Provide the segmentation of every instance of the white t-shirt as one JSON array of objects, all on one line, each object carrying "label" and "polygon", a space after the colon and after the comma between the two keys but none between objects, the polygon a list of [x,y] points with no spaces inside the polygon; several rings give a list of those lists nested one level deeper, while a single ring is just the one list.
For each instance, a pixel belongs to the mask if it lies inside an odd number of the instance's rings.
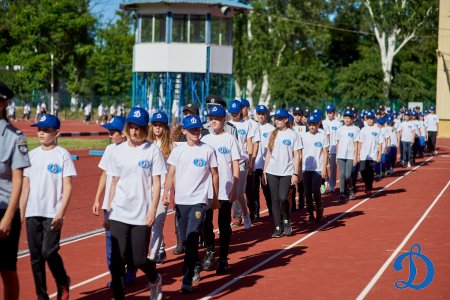
[{"label": "white t-shirt", "polygon": [[420,136],[425,137],[425,122],[420,120],[418,122],[418,128],[420,131]]},{"label": "white t-shirt", "polygon": [[332,120],[327,119],[323,121],[322,121],[325,131],[329,136],[329,140],[330,144],[329,153],[332,154],[336,154],[337,133],[338,129],[342,126],[342,123],[336,118]]},{"label": "white t-shirt", "polygon": [[57,145],[55,148],[47,151],[39,147],[29,152],[31,166],[24,170],[24,176],[28,177],[30,182],[30,188],[25,216],[28,217],[37,217],[54,218],[61,207],[63,191],[63,178],[77,175],[75,167],[70,154],[67,150]]},{"label": "white t-shirt", "polygon": [[307,126],[305,125],[295,125],[291,127],[293,128],[292,129],[296,132],[300,134],[306,133],[307,131]]},{"label": "white t-shirt", "polygon": [[[207,135],[202,138],[202,142],[214,148],[216,153],[218,167],[219,181],[219,185],[218,200],[228,200],[233,182],[233,175],[232,164],[235,160],[240,161],[240,156],[239,149],[237,140],[234,136],[227,132],[222,133],[224,134],[217,135],[213,133]],[[210,181],[208,193],[208,198],[212,200],[213,196],[212,177],[209,175]]]},{"label": "white t-shirt", "polygon": [[237,132],[238,143],[241,156],[241,163],[249,159],[249,155],[247,151],[247,140],[254,137],[255,131],[253,130],[251,125],[249,121],[245,120],[241,120],[240,122],[230,121],[229,122],[234,125],[236,126]]},{"label": "white t-shirt", "polygon": [[412,121],[415,131],[415,137],[417,138],[419,137],[421,132],[420,131],[420,121],[418,120],[414,120]]},{"label": "white t-shirt", "polygon": [[260,133],[260,124],[256,121],[252,119],[247,120],[250,122],[251,128],[251,133],[250,135],[254,138],[252,139],[253,143],[262,141],[261,140]]},{"label": "white t-shirt", "polygon": [[152,198],[152,176],[154,176],[166,174],[167,170],[163,156],[159,148],[153,143],[147,141],[137,147],[130,146],[127,141],[115,147],[112,153],[107,173],[112,176],[119,177],[110,211],[110,220],[120,221],[127,224],[138,225],[146,225],[146,216],[151,206]]},{"label": "white t-shirt", "polygon": [[303,146],[302,161],[302,171],[312,171],[321,172],[323,165],[324,161],[323,152],[323,148],[329,147],[329,142],[327,137],[325,133],[318,131],[315,135],[308,131],[304,134],[301,135],[302,142]]},{"label": "white t-shirt", "polygon": [[413,131],[415,131],[414,124],[410,121],[403,121],[400,125],[398,131],[402,132],[401,133],[401,141],[406,142],[412,142],[414,138]]},{"label": "white t-shirt", "polygon": [[391,147],[394,146],[396,147],[398,143],[397,131],[394,126],[388,126],[387,129],[388,134],[390,138],[390,144]]},{"label": "white t-shirt", "polygon": [[[280,176],[291,176],[294,172],[294,151],[301,150],[303,147],[300,135],[293,130],[289,128],[281,132],[279,129],[275,140],[274,145],[267,168],[266,172],[273,175]],[[272,134],[276,133],[274,131]]]},{"label": "white t-shirt", "polygon": [[211,168],[218,166],[214,148],[200,141],[200,144],[196,146],[190,146],[186,143],[180,144],[172,150],[167,162],[176,167],[175,176],[175,203],[179,205],[183,205],[206,204],[208,199],[208,192],[211,182],[209,178],[211,174]]},{"label": "white t-shirt", "polygon": [[336,159],[349,159],[353,160],[355,157],[355,151],[356,151],[354,143],[358,141],[359,137],[360,130],[358,126],[352,125],[348,126],[344,125],[337,130],[337,141],[339,141],[339,144],[337,148]]},{"label": "white t-shirt", "polygon": [[371,160],[376,161],[378,153],[378,146],[383,143],[383,137],[381,131],[379,127],[375,125],[371,126],[366,126],[361,129],[359,136],[359,140],[362,144],[360,152],[360,161],[367,160]]},{"label": "white t-shirt", "polygon": [[261,139],[258,150],[257,156],[255,162],[255,169],[263,169],[267,152],[268,143],[270,134],[275,128],[274,126],[269,123],[267,123],[263,125],[260,125],[260,133]]},{"label": "white t-shirt", "polygon": [[[105,149],[101,159],[98,165],[99,168],[106,172],[108,168],[112,153],[115,149],[117,145],[118,144],[112,144],[108,145]],[[112,180],[112,176],[108,174],[107,173],[105,188],[104,199],[102,205],[102,209],[105,210],[107,209],[109,198],[110,191]]]},{"label": "white t-shirt", "polygon": [[437,125],[439,122],[439,117],[435,114],[431,114],[431,113],[425,118],[427,130],[430,131],[437,132],[438,128],[437,129]]}]

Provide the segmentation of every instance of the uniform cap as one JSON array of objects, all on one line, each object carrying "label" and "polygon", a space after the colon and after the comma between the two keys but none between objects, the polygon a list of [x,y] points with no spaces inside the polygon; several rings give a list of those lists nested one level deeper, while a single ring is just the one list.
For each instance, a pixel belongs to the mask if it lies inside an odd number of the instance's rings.
[{"label": "uniform cap", "polygon": [[199,115],[199,107],[197,105],[190,103],[188,104],[183,108],[183,112],[188,111],[193,114],[198,115]]},{"label": "uniform cap", "polygon": [[267,113],[268,111],[267,107],[263,105],[258,105],[256,108],[256,112],[259,113]]},{"label": "uniform cap", "polygon": [[209,110],[208,116],[220,117],[224,117],[226,116],[226,112],[224,108],[222,106],[218,105],[213,105]]},{"label": "uniform cap", "polygon": [[299,107],[294,107],[293,110],[293,114],[296,115],[303,115],[303,110]]},{"label": "uniform cap", "polygon": [[227,107],[227,105],[225,101],[223,99],[216,95],[210,94],[205,99],[206,104],[213,105],[219,105],[225,108]]},{"label": "uniform cap", "polygon": [[287,110],[282,108],[281,108],[279,109],[275,112],[275,113],[274,117],[277,118],[289,118],[289,114]]},{"label": "uniform cap", "polygon": [[371,111],[367,112],[366,117],[366,118],[370,118],[374,119],[375,117],[375,116],[374,112]]},{"label": "uniform cap", "polygon": [[100,126],[108,130],[114,130],[123,131],[125,124],[125,118],[120,116],[116,116],[108,123]]},{"label": "uniform cap", "polygon": [[241,99],[240,102],[241,102],[241,106],[244,107],[250,107],[250,102],[246,99]]},{"label": "uniform cap", "polygon": [[344,117],[352,117],[353,119],[354,115],[353,112],[350,110],[345,110],[343,114]]},{"label": "uniform cap", "polygon": [[37,123],[31,125],[31,127],[54,128],[57,129],[61,128],[60,127],[60,120],[55,116],[50,114],[46,114],[42,116]]},{"label": "uniform cap", "polygon": [[130,111],[130,112],[126,120],[127,123],[132,123],[142,127],[147,126],[149,122],[149,115],[147,111],[144,108],[140,107],[133,107]]},{"label": "uniform cap", "polygon": [[202,123],[199,116],[195,115],[191,115],[184,117],[184,118],[182,122],[182,128],[184,129],[188,129],[203,128]]},{"label": "uniform cap", "polygon": [[241,110],[241,101],[235,100],[233,100],[230,105],[228,111],[230,111],[228,112],[232,114],[239,113]]},{"label": "uniform cap", "polygon": [[332,104],[328,105],[326,108],[326,112],[329,113],[334,112],[336,111],[336,107]]},{"label": "uniform cap", "polygon": [[168,124],[168,117],[165,113],[160,111],[161,112],[157,112],[152,115],[150,122],[159,122]]}]

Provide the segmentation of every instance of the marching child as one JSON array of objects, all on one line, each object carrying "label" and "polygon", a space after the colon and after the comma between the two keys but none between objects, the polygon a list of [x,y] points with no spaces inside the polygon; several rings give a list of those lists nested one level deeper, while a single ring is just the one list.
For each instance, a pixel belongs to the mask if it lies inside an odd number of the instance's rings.
[{"label": "marching child", "polygon": [[46,272],[45,263],[47,263],[56,282],[58,292],[57,299],[69,299],[70,279],[67,274],[61,257],[58,252],[63,221],[70,201],[72,188],[72,178],[77,175],[74,164],[68,151],[57,145],[56,139],[59,134],[60,120],[54,115],[46,114],[41,117],[38,122],[30,126],[38,128],[37,136],[42,146],[30,151],[30,159],[31,167],[25,169],[21,201],[21,208],[22,216],[26,221],[28,243],[37,299],[48,299],[46,279]]},{"label": "marching child", "polygon": [[[319,116],[314,115],[310,115],[307,119],[309,131],[302,135],[302,142],[303,146],[302,161],[303,178],[307,207],[309,215],[308,224],[319,223],[323,220],[323,209],[321,203],[321,182],[327,176],[328,153],[329,143],[326,134],[323,132],[319,132],[319,124],[321,120]],[[316,216],[314,216],[313,196],[316,206]]]},{"label": "marching child", "polygon": [[274,222],[275,230],[271,237],[278,238],[283,235],[288,236],[292,235],[292,230],[290,216],[290,208],[288,198],[289,188],[297,184],[299,175],[302,145],[299,135],[293,130],[288,128],[289,116],[288,111],[284,109],[278,109],[275,114],[275,120],[276,128],[270,134],[264,169],[263,184],[268,184],[270,189],[272,204],[272,211]]},{"label": "marching child", "polygon": [[[126,141],[126,136],[122,133],[125,125],[125,117],[115,117],[112,122],[101,126],[107,129],[112,143],[106,147],[98,166],[99,168],[103,170],[102,174],[99,180],[98,186],[92,210],[93,214],[99,216],[100,198],[104,191],[103,203],[101,208],[103,211],[103,217],[106,217],[110,188],[111,188],[112,176],[108,175],[106,171],[109,165],[112,153],[118,145]],[[108,227],[105,229],[107,264],[109,270],[111,271],[111,233]],[[125,284],[129,284],[135,281],[136,275],[136,271],[131,259],[128,259],[127,268],[127,272],[125,278]],[[111,287],[111,282],[108,282],[107,286]]]},{"label": "marching child", "polygon": [[330,168],[329,185],[329,189],[330,193],[334,193],[336,182],[336,172],[337,168],[336,157],[337,132],[342,125],[342,124],[336,117],[336,108],[332,103],[326,107],[327,118],[322,122],[324,126],[326,132],[329,138],[330,146],[329,151],[329,162]]},{"label": "marching child", "polygon": [[[219,206],[218,224],[220,233],[219,239],[220,245],[220,257],[216,271],[217,274],[222,274],[228,272],[228,255],[231,238],[231,210],[232,202],[236,200],[237,191],[237,187],[239,180],[239,166],[240,154],[236,138],[232,135],[224,130],[226,119],[226,112],[224,108],[216,105],[211,107],[208,115],[210,126],[212,130],[211,134],[204,136],[201,141],[215,149],[217,158],[219,179],[219,188],[218,192]],[[209,202],[205,214],[205,218],[203,226],[203,233],[206,251],[206,254],[202,264],[204,270],[209,270],[214,266],[215,250],[214,242],[213,209],[211,206],[213,197],[213,187],[211,183],[209,186],[208,196]]]},{"label": "marching child", "polygon": [[390,145],[388,149],[388,157],[389,157],[387,161],[387,171],[389,174],[393,174],[394,170],[393,172],[396,162],[397,156],[398,142],[397,131],[395,127],[395,123],[393,117],[388,117],[387,120],[387,124],[388,134],[390,138]]},{"label": "marching child", "polygon": [[349,194],[348,200],[354,199],[355,195],[351,178],[353,168],[356,164],[358,155],[357,148],[360,129],[357,126],[353,125],[353,113],[350,109],[343,112],[344,120],[344,126],[340,127],[337,132],[337,141],[336,145],[337,161],[340,173],[340,195],[339,200],[342,204],[346,202],[345,193],[347,187]]},{"label": "marching child", "polygon": [[151,229],[154,223],[158,204],[160,200],[160,177],[167,172],[165,162],[160,149],[153,143],[147,141],[149,117],[148,113],[144,108],[136,107],[131,109],[129,116],[127,117],[124,132],[129,140],[117,146],[111,157],[107,172],[113,176],[109,197],[106,222],[110,227],[112,243],[111,264],[112,288],[115,299],[125,299],[125,262],[130,248],[134,266],[143,271],[149,282],[151,300],[162,299],[162,282],[161,275],[157,273],[154,263],[147,258],[150,239]]},{"label": "marching child", "polygon": [[199,261],[198,249],[199,243],[199,236],[203,221],[208,200],[208,193],[211,182],[210,176],[212,176],[212,186],[213,190],[211,208],[215,209],[219,207],[218,197],[219,181],[218,174],[217,161],[215,150],[210,146],[200,141],[200,136],[202,125],[200,118],[195,115],[189,115],[184,118],[182,122],[182,131],[186,138],[187,142],[179,145],[172,150],[167,162],[170,166],[166,179],[163,199],[165,206],[170,204],[169,191],[175,183],[175,201],[176,215],[178,222],[178,233],[185,248],[185,252],[183,270],[183,278],[181,291],[187,293],[192,292],[193,288],[192,286],[196,265]]},{"label": "marching child", "polygon": [[414,144],[415,134],[415,130],[413,125],[410,119],[410,112],[406,111],[403,116],[403,120],[398,129],[398,139],[401,143],[401,151],[402,149],[401,157],[402,165],[405,169],[405,167],[411,167],[411,160],[412,148]]},{"label": "marching child", "polygon": [[358,145],[358,149],[361,175],[365,184],[365,192],[367,195],[371,195],[373,185],[375,164],[381,161],[383,138],[380,128],[374,125],[375,119],[375,114],[372,112],[368,112],[366,117],[367,119],[367,125],[362,128],[359,135]]}]

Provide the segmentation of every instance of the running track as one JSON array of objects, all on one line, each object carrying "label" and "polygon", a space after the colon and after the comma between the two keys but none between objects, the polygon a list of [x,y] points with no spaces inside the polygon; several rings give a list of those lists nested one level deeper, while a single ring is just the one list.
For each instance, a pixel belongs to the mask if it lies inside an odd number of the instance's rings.
[{"label": "running track", "polygon": [[[203,298],[240,299],[250,296],[261,299],[299,298],[326,299],[445,299],[450,293],[450,221],[447,214],[450,209],[450,140],[438,140],[440,155],[433,158],[426,157],[419,166],[409,169],[397,169],[397,173],[374,184],[379,193],[368,199],[359,192],[356,199],[344,205],[337,204],[337,195],[329,195],[324,198],[326,223],[321,226],[306,226],[305,212],[297,212],[292,215],[295,235],[278,239],[270,239],[273,228],[267,213],[248,232],[240,228],[233,232],[230,260],[231,269],[228,275],[218,276],[213,272],[201,272],[202,278],[193,295],[185,296],[178,292],[181,282],[182,259],[168,251],[168,261],[158,268],[163,277],[163,287],[166,299],[196,299]],[[105,263],[104,236],[100,233],[62,246],[61,251],[67,269],[72,279],[72,299],[111,299],[112,293],[104,286],[109,279]],[[90,158],[81,152],[81,157],[76,166],[80,175],[74,183],[76,187],[63,232],[63,238],[100,228],[101,220],[89,213],[99,173],[94,167],[99,158]],[[420,243],[423,253],[433,261],[435,268],[434,282],[423,291],[399,290],[394,287],[395,280],[408,280],[408,271],[394,272],[391,259],[409,250],[414,243]],[[35,298],[29,256],[19,257],[18,265],[21,287],[21,299]],[[148,298],[147,283],[142,273],[138,273],[138,281],[126,290],[130,298]],[[165,233],[167,247],[175,245],[173,214],[166,220]],[[417,283],[425,277],[423,265],[418,262]],[[48,272],[49,293],[53,293],[57,290]],[[21,241],[21,250],[26,248],[24,236]]]}]

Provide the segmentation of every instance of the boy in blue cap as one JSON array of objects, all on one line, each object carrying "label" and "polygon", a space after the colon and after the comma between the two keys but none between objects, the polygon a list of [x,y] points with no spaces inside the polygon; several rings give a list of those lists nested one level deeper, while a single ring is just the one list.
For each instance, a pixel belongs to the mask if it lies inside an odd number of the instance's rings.
[{"label": "boy in blue cap", "polygon": [[193,288],[192,286],[196,265],[200,261],[198,253],[199,237],[208,201],[208,193],[212,177],[212,185],[213,189],[211,206],[213,210],[219,207],[218,195],[219,183],[216,153],[214,149],[200,140],[200,136],[202,125],[200,118],[195,115],[191,115],[184,118],[182,124],[182,129],[183,133],[186,137],[187,142],[179,145],[173,149],[167,161],[170,166],[169,171],[166,177],[163,202],[166,206],[170,204],[169,190],[173,187],[174,182],[177,183],[175,189],[176,216],[178,221],[178,225],[179,235],[185,248],[185,252],[183,270],[183,278],[181,291],[187,293],[192,292]]},{"label": "boy in blue cap", "polygon": [[37,299],[48,299],[45,264],[46,261],[55,279],[58,291],[57,299],[69,299],[70,279],[67,275],[62,259],[58,252],[63,221],[70,201],[72,189],[72,178],[77,175],[74,164],[68,151],[57,145],[56,139],[59,135],[60,123],[59,119],[54,115],[46,114],[41,117],[38,122],[30,126],[39,128],[37,134],[41,146],[31,151],[30,156],[31,166],[24,171],[24,178],[20,204],[22,219],[26,221],[27,235]]},{"label": "boy in blue cap", "polygon": [[330,144],[329,153],[330,176],[329,177],[329,189],[330,193],[334,193],[336,182],[336,173],[337,169],[336,156],[337,132],[342,125],[342,124],[336,117],[336,108],[332,103],[326,107],[327,118],[322,122],[324,126],[325,131],[329,139]]}]

